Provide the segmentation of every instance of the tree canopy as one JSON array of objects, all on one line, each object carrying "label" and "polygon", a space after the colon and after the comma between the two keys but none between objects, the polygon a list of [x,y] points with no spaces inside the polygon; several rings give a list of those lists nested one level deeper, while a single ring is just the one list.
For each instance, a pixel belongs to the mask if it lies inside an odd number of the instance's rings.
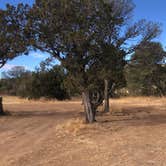
[{"label": "tree canopy", "polygon": [[7,61],[12,59],[16,57],[25,53],[26,54],[29,48],[29,40],[26,35],[27,13],[28,14],[30,7],[27,5],[20,4],[16,7],[15,7],[8,4],[7,3],[6,10],[4,10],[0,9],[0,54],[0,67],[2,67]]},{"label": "tree canopy", "polygon": [[163,49],[160,43],[152,42],[146,42],[148,43],[144,43],[144,45],[139,45],[141,46],[137,48],[130,61],[126,67],[126,75],[128,86],[128,88],[134,93],[132,94],[153,95],[165,95],[166,89],[166,67],[164,63],[163,62],[166,57],[166,53]]}]

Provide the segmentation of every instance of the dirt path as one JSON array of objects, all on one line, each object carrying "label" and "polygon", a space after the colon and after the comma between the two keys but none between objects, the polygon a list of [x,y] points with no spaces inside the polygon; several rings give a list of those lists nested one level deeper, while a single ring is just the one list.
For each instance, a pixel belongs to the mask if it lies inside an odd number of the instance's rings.
[{"label": "dirt path", "polygon": [[4,98],[5,110],[11,111],[11,116],[0,117],[0,166],[85,166],[140,166],[166,166],[166,99],[154,98],[130,98],[114,100],[111,100],[112,109],[110,114],[98,115],[97,120],[99,122],[92,125],[84,125],[80,119],[82,116],[82,109],[81,102],[77,101],[69,102],[31,102],[14,98]]}]

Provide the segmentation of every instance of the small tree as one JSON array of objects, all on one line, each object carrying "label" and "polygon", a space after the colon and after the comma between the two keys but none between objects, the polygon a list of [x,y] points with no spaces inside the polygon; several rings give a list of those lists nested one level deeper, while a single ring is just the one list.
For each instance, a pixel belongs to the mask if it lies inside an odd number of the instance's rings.
[{"label": "small tree", "polygon": [[126,75],[128,88],[130,89],[132,93],[136,94],[147,95],[152,95],[156,94],[161,95],[165,95],[166,82],[165,71],[165,66],[163,63],[164,58],[165,60],[166,54],[162,47],[160,43],[152,42],[146,42],[139,46],[136,50],[131,59],[126,67]]}]

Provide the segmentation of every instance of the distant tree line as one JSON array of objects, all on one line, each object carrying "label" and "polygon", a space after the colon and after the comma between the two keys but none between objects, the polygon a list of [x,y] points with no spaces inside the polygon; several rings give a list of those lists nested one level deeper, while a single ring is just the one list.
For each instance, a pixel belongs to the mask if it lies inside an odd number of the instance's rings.
[{"label": "distant tree line", "polygon": [[[135,95],[154,96],[166,96],[166,66],[165,62],[166,54],[162,47],[161,43],[153,42],[148,42],[142,46],[138,47],[128,62],[124,62],[124,69],[118,70],[119,74],[115,73],[116,79],[118,80],[114,80],[114,84],[110,84],[112,83],[111,76],[109,77],[112,73],[107,74],[108,81],[109,97],[119,97],[125,95],[131,96]],[[0,93],[3,94],[18,96],[31,99],[38,99],[44,97],[49,99],[54,98],[59,100],[70,99],[71,97],[81,95],[78,90],[76,86],[73,89],[73,85],[70,85],[70,81],[67,79],[71,79],[66,69],[64,69],[62,65],[53,65],[51,57],[40,63],[40,66],[33,71],[27,71],[24,67],[20,66],[16,66],[11,69],[7,71],[2,73],[2,77],[0,81]],[[100,79],[100,86],[99,88],[104,90],[104,84]],[[107,61],[107,71],[111,71],[111,66]],[[109,49],[106,49],[105,56],[106,58],[109,53]],[[123,88],[124,89],[123,93],[118,92]]]},{"label": "distant tree line", "polygon": [[69,99],[71,95],[71,90],[69,91],[65,85],[66,78],[66,74],[63,68],[59,65],[55,65],[54,67],[50,68],[45,68],[44,69],[42,65],[34,71],[32,72],[27,70],[26,71],[24,67],[18,66],[14,67],[10,70],[2,73],[2,78],[0,82],[0,93],[2,94],[18,96],[25,98],[32,99],[38,99],[42,97],[50,99],[53,98],[60,100]]}]

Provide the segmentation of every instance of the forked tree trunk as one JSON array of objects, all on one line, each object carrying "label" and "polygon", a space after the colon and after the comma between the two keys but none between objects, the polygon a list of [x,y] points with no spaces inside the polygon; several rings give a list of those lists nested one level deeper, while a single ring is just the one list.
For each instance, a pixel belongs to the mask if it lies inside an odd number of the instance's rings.
[{"label": "forked tree trunk", "polygon": [[0,115],[4,115],[3,106],[2,101],[2,97],[0,97]]},{"label": "forked tree trunk", "polygon": [[106,78],[104,81],[104,112],[109,112],[109,88],[108,81]]},{"label": "forked tree trunk", "polygon": [[95,122],[95,111],[96,111],[93,107],[90,101],[89,91],[85,91],[82,93],[84,108],[86,121],[87,123],[91,123]]}]

